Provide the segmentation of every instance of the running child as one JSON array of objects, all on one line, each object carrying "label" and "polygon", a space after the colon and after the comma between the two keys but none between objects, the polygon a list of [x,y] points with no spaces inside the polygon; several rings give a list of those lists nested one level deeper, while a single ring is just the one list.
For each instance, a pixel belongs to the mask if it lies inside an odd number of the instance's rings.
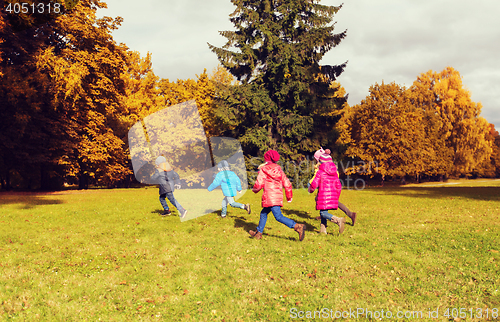
[{"label": "running child", "polygon": [[164,211],[160,216],[166,216],[171,214],[169,207],[166,200],[167,199],[176,207],[179,212],[180,219],[186,217],[187,211],[179,203],[175,198],[173,194],[175,188],[180,189],[181,185],[180,179],[179,175],[175,172],[164,156],[160,156],[155,160],[156,170],[154,174],[151,177],[152,180],[159,182],[159,192],[160,196],[159,198],[160,202],[164,209]]},{"label": "running child", "polygon": [[266,162],[259,170],[258,176],[252,191],[257,194],[263,188],[262,203],[262,209],[258,226],[255,231],[251,230],[248,232],[254,239],[261,239],[267,220],[268,213],[272,212],[276,220],[281,223],[294,230],[298,233],[300,242],[305,238],[305,225],[296,223],[296,222],[282,215],[281,208],[283,205],[283,186],[285,189],[286,201],[291,202],[293,197],[292,186],[289,180],[284,173],[281,168],[276,162],[280,159],[278,151],[270,150],[265,153],[264,158]]},{"label": "running child", "polygon": [[338,208],[339,204],[338,200],[341,192],[342,187],[338,175],[337,168],[330,155],[330,150],[325,150],[323,154],[319,157],[319,162],[320,164],[317,172],[308,189],[309,193],[311,193],[318,189],[318,193],[316,197],[316,209],[320,211],[321,223],[321,232],[326,234],[327,221],[331,221],[335,223],[339,226],[339,233],[344,232],[345,218],[343,217],[337,217],[330,214],[328,210],[335,210]]},{"label": "running child", "polygon": [[[319,169],[320,164],[326,162],[332,161],[330,155],[331,151],[329,149],[323,150],[325,149],[321,148],[315,152],[314,157],[317,162],[315,166],[315,172],[313,176],[309,182],[309,186],[311,184]],[[342,210],[352,221],[352,226],[354,226],[356,220],[356,216],[357,216],[356,212],[351,212],[344,204],[339,201],[338,204],[338,209]],[[321,224],[321,230],[320,228],[321,233],[326,233],[326,226],[323,224]],[[318,221],[322,217],[317,217]],[[338,176],[338,170],[337,173]]]},{"label": "running child", "polygon": [[232,171],[230,169],[228,162],[224,160],[218,163],[218,172],[212,184],[208,187],[208,191],[212,191],[220,185],[224,196],[222,203],[221,217],[225,219],[227,212],[227,203],[231,206],[236,208],[240,208],[246,210],[249,215],[251,213],[250,204],[242,204],[234,201],[234,196],[242,191],[241,185],[241,181],[239,177]]}]

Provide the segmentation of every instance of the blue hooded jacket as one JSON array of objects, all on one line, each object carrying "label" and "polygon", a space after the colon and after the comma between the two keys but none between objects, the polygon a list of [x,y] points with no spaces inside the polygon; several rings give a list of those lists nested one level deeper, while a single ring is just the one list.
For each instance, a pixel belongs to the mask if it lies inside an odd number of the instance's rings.
[{"label": "blue hooded jacket", "polygon": [[212,191],[220,185],[222,189],[224,196],[228,197],[232,197],[236,196],[237,192],[242,190],[241,186],[241,182],[238,176],[233,172],[229,170],[225,170],[217,173],[217,174],[212,184],[208,187],[208,191]]}]

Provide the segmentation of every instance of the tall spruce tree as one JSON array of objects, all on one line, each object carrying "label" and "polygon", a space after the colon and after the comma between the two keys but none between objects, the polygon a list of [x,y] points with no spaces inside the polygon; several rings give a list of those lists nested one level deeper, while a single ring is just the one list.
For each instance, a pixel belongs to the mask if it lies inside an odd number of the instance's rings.
[{"label": "tall spruce tree", "polygon": [[346,63],[334,66],[328,65],[321,66],[320,61],[327,52],[340,43],[346,35],[346,31],[335,34],[332,18],[342,6],[322,6],[318,0],[230,0],[237,8],[230,16],[230,21],[235,25],[236,31],[221,31],[221,35],[227,38],[227,43],[222,47],[208,46],[217,56],[223,66],[242,83],[237,85],[225,86],[217,93],[217,113],[221,119],[227,135],[232,135],[240,140],[246,153],[255,155],[269,148],[273,148],[294,159],[299,153],[314,151],[319,145],[329,146],[334,144],[337,135],[332,130],[339,117],[340,110],[346,102],[347,95],[338,95],[342,88],[333,82],[344,70]]}]

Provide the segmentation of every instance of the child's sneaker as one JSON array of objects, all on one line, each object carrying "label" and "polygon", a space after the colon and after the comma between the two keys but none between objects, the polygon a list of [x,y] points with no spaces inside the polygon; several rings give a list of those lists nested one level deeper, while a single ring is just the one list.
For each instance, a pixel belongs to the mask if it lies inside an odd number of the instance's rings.
[{"label": "child's sneaker", "polygon": [[187,210],[184,209],[184,210],[180,212],[180,216],[181,220],[183,217],[184,219],[187,213]]},{"label": "child's sneaker", "polygon": [[171,211],[169,210],[165,210],[164,212],[159,215],[164,216],[170,216],[171,215]]},{"label": "child's sneaker", "polygon": [[320,232],[321,234],[325,234],[326,236],[327,232],[327,228],[326,225],[322,224],[320,226]]},{"label": "child's sneaker", "polygon": [[249,214],[251,214],[250,204],[246,204],[245,203],[244,208],[247,212]]}]

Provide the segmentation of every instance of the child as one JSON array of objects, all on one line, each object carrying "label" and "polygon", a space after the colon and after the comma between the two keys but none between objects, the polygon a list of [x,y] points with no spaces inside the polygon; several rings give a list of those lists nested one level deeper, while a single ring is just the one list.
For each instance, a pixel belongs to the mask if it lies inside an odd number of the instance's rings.
[{"label": "child", "polygon": [[176,207],[180,214],[180,218],[184,218],[188,212],[178,203],[173,194],[175,188],[180,189],[180,180],[179,175],[175,172],[167,161],[165,157],[161,156],[155,160],[156,170],[151,179],[159,182],[159,186],[160,202],[164,208],[164,212],[160,215],[165,216],[172,214],[165,199],[166,198]]},{"label": "child", "polygon": [[302,241],[305,236],[305,224],[298,224],[294,221],[282,215],[281,208],[283,205],[283,188],[284,186],[287,201],[291,202],[293,197],[292,186],[289,180],[284,173],[281,168],[276,162],[280,159],[278,151],[270,150],[265,153],[264,157],[266,164],[260,167],[256,182],[252,190],[254,193],[258,193],[262,188],[264,191],[262,197],[262,208],[259,224],[255,231],[251,230],[249,232],[252,237],[256,239],[261,239],[266,224],[268,212],[272,212],[277,221],[295,230],[299,235],[299,240]]},{"label": "child", "polygon": [[[318,171],[320,164],[326,161],[327,162],[331,160],[331,156],[330,155],[331,151],[329,149],[325,150],[322,149],[324,148],[321,148],[315,152],[314,157],[317,162],[315,166],[315,172],[313,176],[309,182],[309,186],[311,184],[314,179],[315,176]],[[345,205],[340,202],[338,202],[338,209],[341,209],[352,221],[352,226],[354,226],[356,219],[356,214],[355,212],[351,212]],[[326,225],[322,224],[321,225],[321,230],[320,228],[321,233],[325,233],[326,235]],[[321,220],[321,217],[316,218]],[[337,174],[338,176],[338,172],[337,170]]]},{"label": "child", "polygon": [[245,209],[249,215],[251,212],[249,204],[242,204],[234,201],[234,197],[237,191],[240,193],[242,189],[241,186],[241,182],[238,176],[234,172],[230,171],[228,161],[224,160],[218,163],[218,173],[215,178],[212,184],[208,187],[208,191],[212,191],[220,185],[223,193],[225,197],[222,201],[222,206],[221,217],[224,218],[226,217],[227,209],[227,204],[231,205],[232,207]]},{"label": "child", "polygon": [[330,150],[325,150],[319,157],[319,168],[308,189],[309,193],[311,193],[318,188],[318,193],[316,199],[316,209],[320,210],[321,224],[321,232],[326,234],[327,219],[335,223],[339,226],[339,234],[344,231],[345,217],[336,217],[330,214],[327,210],[336,210],[339,205],[338,201],[342,187],[338,175],[337,168],[330,155]]}]

